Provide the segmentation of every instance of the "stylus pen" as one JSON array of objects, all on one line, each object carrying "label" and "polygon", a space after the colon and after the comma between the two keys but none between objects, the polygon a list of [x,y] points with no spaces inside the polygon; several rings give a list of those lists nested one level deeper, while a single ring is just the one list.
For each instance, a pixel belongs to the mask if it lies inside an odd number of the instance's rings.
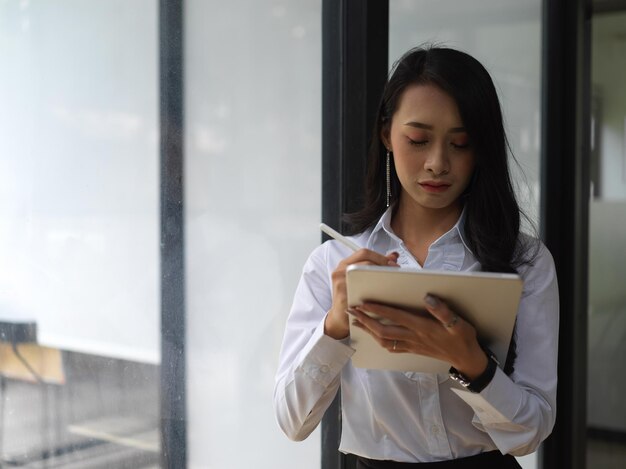
[{"label": "stylus pen", "polygon": [[320,227],[322,231],[351,249],[354,251],[361,249],[361,247],[355,243],[351,241],[341,234],[327,225],[321,222]]}]

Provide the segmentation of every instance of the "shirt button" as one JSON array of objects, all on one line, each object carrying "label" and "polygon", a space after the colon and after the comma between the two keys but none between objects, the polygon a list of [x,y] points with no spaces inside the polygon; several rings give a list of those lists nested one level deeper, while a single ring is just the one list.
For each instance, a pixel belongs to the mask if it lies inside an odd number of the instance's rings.
[{"label": "shirt button", "polygon": [[329,367],[327,365],[323,365],[320,367],[320,371],[323,373],[328,373],[329,371]]},{"label": "shirt button", "polygon": [[431,430],[434,435],[438,435],[440,433],[440,429],[439,426],[435,425],[434,424],[431,428]]}]

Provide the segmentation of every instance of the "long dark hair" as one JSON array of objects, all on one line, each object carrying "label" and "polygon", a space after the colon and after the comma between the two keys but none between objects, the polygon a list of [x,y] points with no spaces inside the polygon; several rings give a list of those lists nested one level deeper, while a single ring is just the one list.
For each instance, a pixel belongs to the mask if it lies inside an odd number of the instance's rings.
[{"label": "long dark hair", "polygon": [[[485,272],[516,272],[516,268],[529,260],[518,246],[521,211],[515,196],[508,165],[508,144],[504,130],[502,113],[496,90],[490,75],[480,62],[466,53],[449,48],[428,46],[411,49],[400,58],[393,68],[389,79],[384,89],[372,135],[365,184],[365,202],[362,209],[345,217],[351,233],[359,233],[375,224],[386,209],[386,149],[381,139],[381,133],[388,130],[402,94],[408,86],[416,84],[433,84],[447,92],[455,101],[476,156],[476,163],[472,180],[463,197],[466,214],[465,227],[465,240]],[[400,193],[400,184],[392,160],[391,169],[391,204],[396,203]]]}]

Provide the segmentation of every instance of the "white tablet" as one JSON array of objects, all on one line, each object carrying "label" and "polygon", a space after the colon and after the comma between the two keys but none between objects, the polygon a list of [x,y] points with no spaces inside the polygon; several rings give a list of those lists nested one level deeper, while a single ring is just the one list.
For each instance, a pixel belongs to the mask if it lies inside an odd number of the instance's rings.
[{"label": "white tablet", "polygon": [[[506,358],[524,283],[518,275],[477,272],[454,272],[410,269],[393,267],[351,265],[347,270],[347,290],[349,306],[357,306],[365,302],[373,302],[386,304],[417,312],[425,310],[423,298],[429,293],[441,298],[458,314],[476,327],[480,341],[494,353],[503,368]],[[352,358],[354,367],[434,373],[447,373],[451,364],[428,357],[409,353],[392,353],[383,348],[365,331],[350,325],[351,346],[356,350]]]}]

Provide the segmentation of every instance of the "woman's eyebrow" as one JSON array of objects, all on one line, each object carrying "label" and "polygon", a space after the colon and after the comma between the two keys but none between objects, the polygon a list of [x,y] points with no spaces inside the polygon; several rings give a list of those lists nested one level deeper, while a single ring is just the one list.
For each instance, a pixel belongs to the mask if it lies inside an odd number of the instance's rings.
[{"label": "woman's eyebrow", "polygon": [[[431,125],[419,122],[412,121],[408,121],[404,125],[427,130],[432,130],[435,128]],[[466,132],[466,131],[465,127],[454,127],[449,130],[449,132],[453,133],[457,133]]]},{"label": "woman's eyebrow", "polygon": [[407,121],[404,125],[413,127],[418,128],[429,130],[433,130],[434,127],[431,125],[426,124],[418,122],[412,121],[408,122]]}]

